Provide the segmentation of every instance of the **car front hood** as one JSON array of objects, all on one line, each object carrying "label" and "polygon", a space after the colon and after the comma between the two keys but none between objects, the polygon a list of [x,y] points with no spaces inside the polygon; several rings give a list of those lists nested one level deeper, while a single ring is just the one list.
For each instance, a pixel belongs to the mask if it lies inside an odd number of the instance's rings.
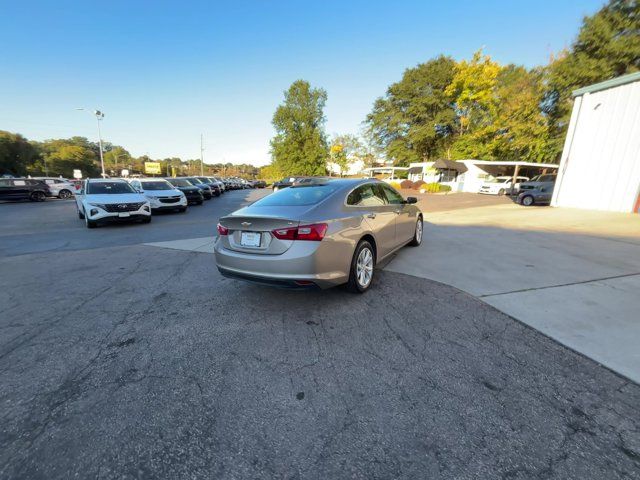
[{"label": "car front hood", "polygon": [[133,203],[148,202],[145,196],[141,194],[135,193],[128,193],[126,194],[90,194],[85,196],[84,200],[90,203],[106,204],[121,203]]},{"label": "car front hood", "polygon": [[182,193],[178,190],[163,190],[161,191],[145,192],[145,195],[150,198],[164,198],[178,196]]}]

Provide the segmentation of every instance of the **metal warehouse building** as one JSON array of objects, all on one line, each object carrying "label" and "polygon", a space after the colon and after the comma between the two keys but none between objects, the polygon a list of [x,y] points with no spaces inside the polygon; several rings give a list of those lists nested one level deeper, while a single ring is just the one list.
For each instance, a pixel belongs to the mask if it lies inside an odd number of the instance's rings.
[{"label": "metal warehouse building", "polygon": [[552,201],[553,206],[568,207],[621,212],[639,212],[640,208],[640,71],[574,91],[574,104]]}]

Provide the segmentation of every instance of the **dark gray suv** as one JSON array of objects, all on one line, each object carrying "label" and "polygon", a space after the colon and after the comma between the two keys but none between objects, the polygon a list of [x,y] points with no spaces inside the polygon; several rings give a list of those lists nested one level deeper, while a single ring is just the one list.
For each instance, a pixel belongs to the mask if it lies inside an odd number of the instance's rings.
[{"label": "dark gray suv", "polygon": [[521,205],[526,206],[550,204],[555,184],[556,174],[545,174],[534,177],[531,181],[520,184],[520,192],[516,201]]}]

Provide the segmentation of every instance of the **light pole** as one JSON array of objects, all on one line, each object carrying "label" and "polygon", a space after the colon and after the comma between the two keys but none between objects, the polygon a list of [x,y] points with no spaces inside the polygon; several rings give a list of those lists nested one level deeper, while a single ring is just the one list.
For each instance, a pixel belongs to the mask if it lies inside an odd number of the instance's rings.
[{"label": "light pole", "polygon": [[[94,110],[93,114],[95,115],[97,123],[98,134],[99,140],[99,149],[101,165],[102,177],[106,178],[105,170],[104,165],[103,150],[102,143],[100,126],[100,122],[104,117],[104,113],[99,110]],[[86,110],[83,108],[78,108],[75,110],[84,111]]]},{"label": "light pole", "polygon": [[204,152],[203,143],[203,134],[201,134],[201,141],[200,150],[201,156],[200,154],[201,166],[201,176],[204,176],[203,159],[203,150]]}]

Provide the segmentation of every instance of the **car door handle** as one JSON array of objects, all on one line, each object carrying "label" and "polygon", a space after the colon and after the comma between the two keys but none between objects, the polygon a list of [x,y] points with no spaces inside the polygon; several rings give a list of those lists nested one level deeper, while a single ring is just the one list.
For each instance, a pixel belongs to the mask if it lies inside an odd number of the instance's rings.
[{"label": "car door handle", "polygon": [[375,213],[371,213],[365,216],[368,218],[373,219],[377,218],[376,217],[376,214]]},{"label": "car door handle", "polygon": [[399,210],[395,210],[395,213],[399,215],[399,213],[400,215],[402,211],[400,208]]}]

